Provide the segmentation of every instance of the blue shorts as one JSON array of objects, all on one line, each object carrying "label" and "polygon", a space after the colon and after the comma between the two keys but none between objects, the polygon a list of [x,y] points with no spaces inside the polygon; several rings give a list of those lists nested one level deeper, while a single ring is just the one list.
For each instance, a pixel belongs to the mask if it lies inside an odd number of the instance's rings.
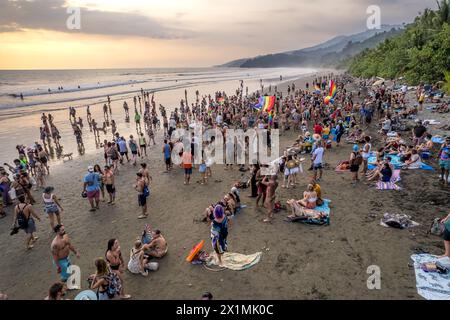
[{"label": "blue shorts", "polygon": [[186,168],[184,169],[185,171],[186,176],[187,175],[191,175],[192,173],[192,168]]},{"label": "blue shorts", "polygon": [[72,275],[67,272],[68,267],[71,265],[69,258],[70,257],[66,257],[66,258],[58,260],[58,264],[60,267],[61,268],[61,272],[60,277],[61,277],[61,281],[66,282],[68,278]]},{"label": "blue shorts", "polygon": [[441,168],[446,170],[450,170],[450,161],[442,160],[441,161],[440,159],[439,164]]}]

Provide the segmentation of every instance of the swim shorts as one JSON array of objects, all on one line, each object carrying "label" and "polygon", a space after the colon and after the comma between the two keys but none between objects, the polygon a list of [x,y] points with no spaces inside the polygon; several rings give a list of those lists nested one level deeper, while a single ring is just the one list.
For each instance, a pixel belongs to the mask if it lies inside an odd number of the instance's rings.
[{"label": "swim shorts", "polygon": [[184,170],[186,175],[191,175],[192,173],[192,168],[185,168]]},{"label": "swim shorts", "polygon": [[323,169],[322,163],[318,164],[314,164],[313,166],[313,170],[318,170]]},{"label": "swim shorts", "polygon": [[440,159],[439,164],[441,168],[446,170],[450,170],[450,161],[442,160],[441,161]]},{"label": "swim shorts", "polygon": [[94,199],[99,200],[100,194],[99,190],[97,190],[93,191],[87,192],[87,198],[90,199]]},{"label": "swim shorts", "polygon": [[138,202],[139,206],[141,206],[142,207],[146,205],[146,196],[145,198],[144,194],[139,194],[138,197]]}]

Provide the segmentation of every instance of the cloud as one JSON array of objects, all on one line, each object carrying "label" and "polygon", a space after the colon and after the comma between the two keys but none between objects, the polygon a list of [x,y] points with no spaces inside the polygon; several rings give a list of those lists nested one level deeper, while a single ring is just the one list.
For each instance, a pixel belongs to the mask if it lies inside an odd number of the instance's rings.
[{"label": "cloud", "polygon": [[0,0],[0,32],[6,32],[19,31],[27,29],[39,29],[64,32],[118,36],[134,36],[157,39],[179,39],[190,38],[194,36],[194,32],[187,30],[174,28],[166,26],[156,19],[136,13],[113,12],[82,8],[80,9],[81,15],[80,14],[81,29],[77,30],[69,30],[65,24],[71,13],[67,13],[67,9],[64,0]]}]

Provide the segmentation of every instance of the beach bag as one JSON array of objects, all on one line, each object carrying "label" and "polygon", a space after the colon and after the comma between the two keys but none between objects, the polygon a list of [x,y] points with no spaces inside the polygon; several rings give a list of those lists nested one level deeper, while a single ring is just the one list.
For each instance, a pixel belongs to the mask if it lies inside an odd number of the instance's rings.
[{"label": "beach bag", "polygon": [[355,160],[355,165],[361,165],[363,162],[363,158],[361,154],[357,154],[359,155],[356,155]]},{"label": "beach bag", "polygon": [[148,186],[146,184],[143,190],[143,194],[145,198],[146,196],[146,198],[150,196],[150,190]]},{"label": "beach bag", "polygon": [[439,236],[443,236],[445,225],[439,221],[443,220],[440,218],[435,218],[432,223],[430,229],[429,233],[435,235]]},{"label": "beach bag", "polygon": [[109,282],[108,287],[106,291],[107,294],[110,299],[113,299],[115,296],[120,294],[121,287],[121,283],[120,279],[117,274],[113,273],[115,272],[110,272],[108,276],[107,275],[108,284]]},{"label": "beach bag", "polygon": [[[29,218],[27,219],[23,211],[27,205],[26,205],[20,210],[19,211],[17,217],[17,224],[20,229],[27,229],[28,227],[28,222]],[[19,209],[19,206],[18,207]]]}]

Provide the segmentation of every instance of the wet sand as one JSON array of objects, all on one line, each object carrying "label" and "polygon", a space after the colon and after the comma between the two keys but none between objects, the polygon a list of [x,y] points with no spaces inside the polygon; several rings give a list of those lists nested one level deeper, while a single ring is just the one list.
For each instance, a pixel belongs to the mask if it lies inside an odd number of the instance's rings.
[{"label": "wet sand", "polygon": [[[336,174],[334,168],[338,161],[348,159],[352,144],[345,144],[326,153],[325,160],[330,166],[325,172],[321,185],[324,198],[331,200],[331,225],[321,227],[283,222],[288,211],[277,212],[273,224],[264,224],[265,209],[255,209],[254,200],[247,197],[249,189],[241,191],[242,203],[248,206],[235,218],[228,237],[229,251],[247,254],[263,251],[261,262],[249,270],[212,272],[185,262],[185,258],[192,246],[204,238],[209,252],[209,225],[196,221],[208,204],[219,199],[243,174],[237,170],[225,171],[223,166],[213,166],[213,176],[205,187],[194,182],[200,178],[198,169],[194,169],[193,184],[184,187],[182,170],[178,169],[168,174],[164,172],[160,142],[157,147],[151,147],[146,161],[153,177],[152,192],[149,202],[149,217],[146,221],[137,219],[139,212],[136,193],[133,189],[136,168],[128,164],[120,167],[120,174],[116,179],[117,198],[115,207],[102,202],[100,211],[90,214],[87,200],[81,198],[82,178],[89,164],[104,163],[102,152],[77,158],[60,166],[53,166],[46,185],[53,185],[65,209],[63,221],[74,244],[81,254],[81,259],[72,258],[72,263],[79,265],[82,272],[82,289],[88,289],[87,277],[95,271],[93,260],[105,253],[107,241],[111,238],[119,238],[124,258],[128,262],[129,250],[146,223],[161,230],[169,245],[169,253],[160,261],[160,269],[146,277],[125,273],[125,289],[136,299],[199,299],[204,291],[211,291],[215,299],[422,299],[416,293],[414,270],[408,267],[410,256],[418,248],[437,254],[443,254],[443,240],[426,234],[432,220],[447,213],[450,203],[450,192],[438,183],[438,173],[418,170],[402,171],[402,191],[376,191],[373,184],[360,183],[357,187],[351,187],[349,174]],[[49,286],[59,279],[50,254],[50,243],[54,236],[43,213],[40,193],[34,192],[43,221],[37,223],[39,239],[32,251],[24,250],[24,232],[10,237],[11,215],[0,221],[0,291],[7,293],[10,299],[43,299]],[[385,212],[410,214],[421,226],[410,230],[400,230],[381,227],[378,223]],[[307,185],[311,172],[305,171],[295,189],[278,189],[277,196],[283,203],[290,198],[300,198]],[[381,290],[367,290],[367,270],[372,264],[381,267]],[[297,132],[289,131],[279,139],[283,150],[295,140]],[[304,87],[305,79],[296,83],[296,87]],[[287,83],[279,88],[286,92]],[[72,298],[78,292],[72,292],[67,295]]]}]

